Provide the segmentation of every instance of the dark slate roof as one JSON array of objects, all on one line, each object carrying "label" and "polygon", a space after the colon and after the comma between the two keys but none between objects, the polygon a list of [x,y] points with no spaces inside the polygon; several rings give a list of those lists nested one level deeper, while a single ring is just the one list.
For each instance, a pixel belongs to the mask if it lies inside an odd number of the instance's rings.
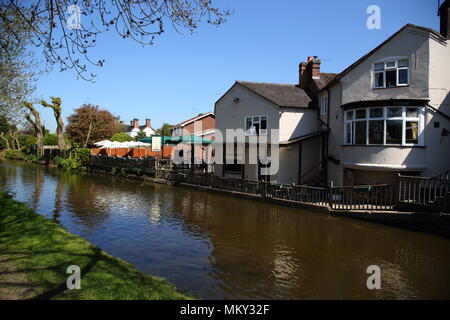
[{"label": "dark slate roof", "polygon": [[314,81],[316,84],[319,90],[320,90],[323,88],[339,74],[336,73],[320,73],[320,78]]},{"label": "dark slate roof", "polygon": [[251,91],[256,94],[270,101],[280,107],[285,107],[306,108],[310,107],[311,100],[304,90],[295,85],[289,84],[259,83],[242,81],[237,81],[237,83]]}]

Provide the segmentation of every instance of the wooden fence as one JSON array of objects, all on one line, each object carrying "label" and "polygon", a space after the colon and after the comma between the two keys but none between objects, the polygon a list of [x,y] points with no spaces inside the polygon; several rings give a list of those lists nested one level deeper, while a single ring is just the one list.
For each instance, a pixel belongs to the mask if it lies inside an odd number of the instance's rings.
[{"label": "wooden fence", "polygon": [[399,176],[398,189],[399,202],[403,204],[403,205],[428,207],[446,212],[450,212],[450,181],[447,174],[431,178],[425,177]]},{"label": "wooden fence", "polygon": [[327,188],[322,188],[303,185],[289,185],[249,180],[218,177],[212,174],[194,173],[182,167],[174,166],[170,160],[157,160],[149,158],[144,159],[113,157],[91,156],[90,166],[94,168],[114,168],[126,173],[136,173],[148,175],[152,177],[217,189],[270,198],[285,200],[330,208],[334,210],[400,210],[404,209],[411,210],[436,210],[444,212],[450,212],[450,181],[447,174],[442,175],[431,178],[423,177],[398,176],[397,185],[333,186]]}]

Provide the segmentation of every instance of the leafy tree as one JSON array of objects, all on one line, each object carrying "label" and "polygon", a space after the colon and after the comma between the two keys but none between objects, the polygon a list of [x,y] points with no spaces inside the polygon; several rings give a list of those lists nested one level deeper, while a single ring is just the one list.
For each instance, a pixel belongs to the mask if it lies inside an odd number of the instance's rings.
[{"label": "leafy tree", "polygon": [[119,132],[119,126],[114,116],[107,110],[100,109],[100,107],[89,104],[85,104],[79,108],[74,110],[74,113],[67,118],[68,123],[66,129],[66,133],[70,139],[78,143],[85,148],[89,145],[102,140],[108,139],[115,134]]},{"label": "leafy tree", "polygon": [[137,136],[135,138],[136,141],[138,141],[144,138],[146,138],[146,133],[141,131],[142,132],[138,132]]},{"label": "leafy tree", "polygon": [[171,136],[172,132],[172,126],[170,124],[166,123],[164,123],[161,127],[161,128],[156,130],[156,133],[159,135],[167,136]]},{"label": "leafy tree", "polygon": [[0,41],[0,114],[7,116],[9,120],[17,124],[23,122],[23,117],[24,109],[22,103],[29,98],[35,88],[35,82],[38,72],[36,67],[37,63],[34,57],[33,51],[29,50],[30,38],[30,26],[25,23],[22,16],[4,0],[0,0],[0,32],[1,36]]},{"label": "leafy tree", "polygon": [[[10,12],[16,16],[21,17],[31,36],[34,45],[42,48],[44,57],[51,64],[58,64],[62,70],[74,69],[79,76],[87,80],[93,80],[94,74],[87,75],[86,62],[98,66],[103,66],[105,59],[97,60],[90,57],[88,51],[95,46],[97,40],[100,35],[112,29],[122,38],[130,38],[142,45],[149,45],[153,44],[155,37],[162,34],[165,30],[165,25],[169,24],[178,32],[186,31],[193,33],[204,19],[210,24],[218,26],[226,21],[226,17],[232,13],[228,10],[220,10],[212,5],[212,0],[108,0],[87,1],[83,0],[50,0],[44,1],[36,0],[25,2],[21,0],[13,0],[5,1],[1,0],[0,19],[5,20],[5,12]],[[12,33],[12,29],[6,28],[5,32]],[[9,48],[2,43],[2,47]]]},{"label": "leafy tree", "polygon": [[135,141],[135,139],[128,134],[126,133],[116,133],[111,137],[111,141],[124,142],[131,141]]}]

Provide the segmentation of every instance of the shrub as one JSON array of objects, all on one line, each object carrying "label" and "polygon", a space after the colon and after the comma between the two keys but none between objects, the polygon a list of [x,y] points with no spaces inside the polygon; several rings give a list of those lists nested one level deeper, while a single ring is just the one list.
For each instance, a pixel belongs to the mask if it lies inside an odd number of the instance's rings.
[{"label": "shrub", "polygon": [[64,157],[58,156],[53,159],[53,163],[59,166],[60,167],[70,170],[77,170],[85,168],[89,163],[90,153],[91,155],[90,149],[73,149],[68,158]]},{"label": "shrub", "polygon": [[42,161],[43,159],[43,157],[32,154],[26,156],[26,160],[36,163]]},{"label": "shrub", "polygon": [[23,152],[26,154],[31,154],[36,145],[37,139],[36,137],[29,135],[20,135],[18,138]]},{"label": "shrub", "polygon": [[91,150],[89,149],[80,148],[74,150],[75,156],[74,156],[80,164],[80,166],[86,167],[89,163],[90,156],[91,154]]},{"label": "shrub", "polygon": [[10,159],[21,160],[25,160],[26,158],[26,156],[19,150],[5,150],[4,153],[4,157]]},{"label": "shrub", "polygon": [[55,134],[49,134],[45,135],[43,142],[44,145],[49,146],[54,146],[58,145],[57,139],[57,135]]},{"label": "shrub", "polygon": [[131,141],[135,141],[135,139],[126,133],[117,133],[112,136],[111,141],[124,142]]}]

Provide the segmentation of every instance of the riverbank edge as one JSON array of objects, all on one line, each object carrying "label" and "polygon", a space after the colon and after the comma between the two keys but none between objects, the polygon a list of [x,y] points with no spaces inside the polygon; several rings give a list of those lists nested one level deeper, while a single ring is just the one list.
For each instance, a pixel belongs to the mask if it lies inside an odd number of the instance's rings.
[{"label": "riverbank edge", "polygon": [[[137,270],[129,263],[123,260],[112,256],[93,245],[83,238],[69,232],[63,227],[35,212],[24,204],[15,200],[7,193],[0,191],[0,275],[3,284],[0,293],[1,299],[58,299],[83,300],[184,300],[193,298],[181,292],[171,284],[161,278],[145,274]],[[68,290],[67,285],[67,280],[71,273],[67,273],[67,268],[73,265],[79,266],[81,270],[81,290]]]},{"label": "riverbank edge", "polygon": [[[210,192],[252,200],[265,202],[307,210],[348,218],[387,225],[417,232],[427,233],[447,238],[450,238],[450,214],[435,212],[411,211],[387,211],[365,210],[339,210],[303,203],[288,200],[268,198],[264,198],[259,195],[255,195],[225,190],[162,179],[154,178],[132,174],[128,174],[123,176],[130,180],[145,181],[145,182],[177,186],[206,192]],[[118,175],[106,170],[90,169],[89,172],[116,176]]]}]

